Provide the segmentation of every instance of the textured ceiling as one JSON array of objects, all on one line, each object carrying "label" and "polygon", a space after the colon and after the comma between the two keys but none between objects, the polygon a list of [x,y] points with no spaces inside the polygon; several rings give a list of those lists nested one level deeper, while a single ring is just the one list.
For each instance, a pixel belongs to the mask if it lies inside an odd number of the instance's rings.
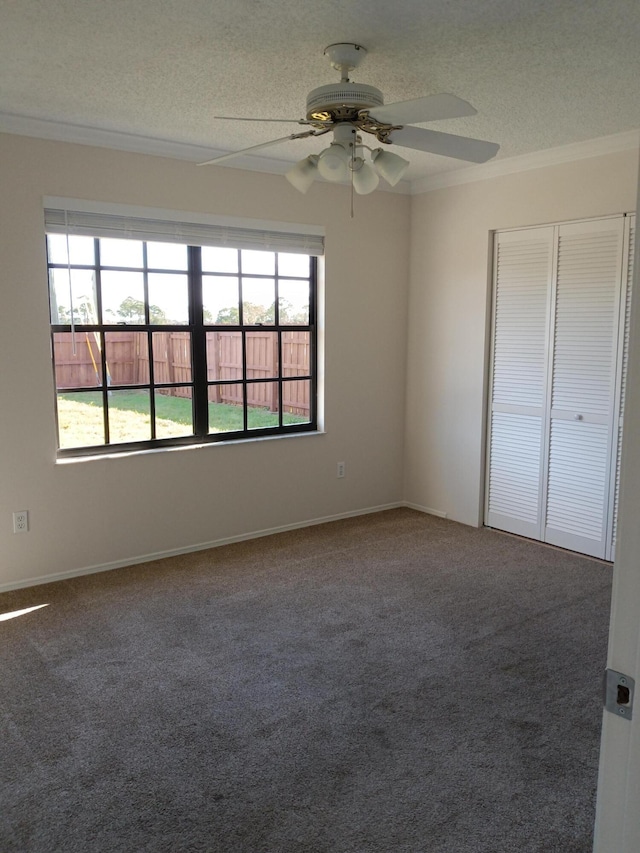
[{"label": "textured ceiling", "polygon": [[[352,79],[382,88],[387,103],[447,91],[471,102],[479,112],[475,117],[431,123],[430,128],[500,142],[500,159],[640,128],[640,2],[636,0],[329,0],[7,0],[0,0],[0,112],[208,147],[214,152],[236,150],[297,131],[296,125],[220,121],[214,115],[297,118],[304,116],[307,91],[340,78],[323,55],[325,45],[348,40],[364,45],[370,53]],[[407,177],[414,179],[465,166],[460,161],[403,150],[412,165]],[[267,168],[271,159],[293,161],[325,146],[327,139],[284,143],[261,153]]]}]

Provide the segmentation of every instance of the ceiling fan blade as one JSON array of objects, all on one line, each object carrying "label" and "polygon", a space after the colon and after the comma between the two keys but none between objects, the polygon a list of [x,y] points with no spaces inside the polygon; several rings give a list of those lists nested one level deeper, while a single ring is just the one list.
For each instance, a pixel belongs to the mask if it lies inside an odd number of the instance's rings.
[{"label": "ceiling fan blade", "polygon": [[305,136],[312,135],[311,132],[303,134],[291,134],[287,136],[252,146],[236,151],[224,154],[207,161],[198,164],[196,165],[203,166],[219,163],[239,156],[287,141]]},{"label": "ceiling fan blade", "polygon": [[306,120],[294,119],[264,118],[236,117],[222,116],[213,116],[214,119],[219,120],[254,122],[271,122],[295,124],[306,124]]},{"label": "ceiling fan blade", "polygon": [[489,142],[472,138],[449,134],[422,128],[408,126],[391,132],[388,138],[392,143],[403,147],[477,163],[484,163],[496,155],[500,147],[497,143]]},{"label": "ceiling fan blade", "polygon": [[381,106],[370,110],[370,115],[378,121],[388,124],[410,124],[475,115],[477,111],[471,104],[453,95],[443,93]]}]

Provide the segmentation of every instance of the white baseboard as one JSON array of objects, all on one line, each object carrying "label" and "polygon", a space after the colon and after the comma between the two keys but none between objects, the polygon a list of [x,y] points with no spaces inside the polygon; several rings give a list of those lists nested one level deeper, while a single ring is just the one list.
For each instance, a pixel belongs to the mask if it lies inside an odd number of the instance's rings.
[{"label": "white baseboard", "polygon": [[404,502],[403,506],[428,514],[442,518],[446,519],[448,517],[446,512],[427,507],[410,502]]},{"label": "white baseboard", "polygon": [[[226,545],[272,535],[283,532],[317,525],[348,518],[409,506],[416,509],[423,509],[398,500],[397,502],[366,508],[298,522],[277,527],[260,530],[184,547],[141,555],[135,555],[125,559],[32,578],[24,580],[0,584],[0,593],[87,575],[140,564],[170,557],[220,547]],[[432,514],[438,514],[434,510]]]}]

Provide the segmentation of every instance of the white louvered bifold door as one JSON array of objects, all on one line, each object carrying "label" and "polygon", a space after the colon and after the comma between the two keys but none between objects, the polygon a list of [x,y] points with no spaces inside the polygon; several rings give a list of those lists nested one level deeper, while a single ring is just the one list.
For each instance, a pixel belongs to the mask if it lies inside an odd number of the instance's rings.
[{"label": "white louvered bifold door", "polygon": [[547,365],[547,332],[549,321],[549,302],[553,256],[553,227],[495,234],[494,259],[494,316],[488,463],[485,520],[487,525],[529,537],[541,538],[542,469]]},{"label": "white louvered bifold door", "polygon": [[616,406],[616,379],[624,225],[623,217],[559,226],[552,329],[553,355],[545,508],[544,541],[601,558],[606,557],[613,442],[613,416]]},{"label": "white louvered bifold door", "polygon": [[624,255],[626,262],[623,272],[622,312],[620,317],[618,355],[619,360],[617,417],[614,421],[614,436],[616,440],[612,453],[612,462],[615,472],[612,485],[613,489],[611,499],[612,509],[610,527],[610,540],[608,544],[606,558],[612,561],[615,559],[615,550],[620,482],[620,468],[626,383],[628,360],[628,349],[630,329],[630,313],[632,292],[633,266],[635,246],[635,216],[626,217],[626,226]]}]

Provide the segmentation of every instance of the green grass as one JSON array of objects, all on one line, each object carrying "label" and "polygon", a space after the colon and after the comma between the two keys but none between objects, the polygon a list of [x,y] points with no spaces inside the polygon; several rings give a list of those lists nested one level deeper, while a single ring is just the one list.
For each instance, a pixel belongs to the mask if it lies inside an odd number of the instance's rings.
[{"label": "green grass", "polygon": [[[102,401],[101,392],[64,392],[58,395],[58,418],[61,448],[83,447],[104,444]],[[109,422],[111,443],[120,443],[149,440],[151,436],[149,405],[149,393],[144,391],[121,391],[114,389],[109,393]],[[190,399],[156,394],[156,434],[159,439],[193,435],[192,404]],[[243,430],[243,415],[241,406],[219,403],[209,403],[210,434]],[[250,430],[278,426],[278,414],[261,408],[248,407],[248,425]],[[285,413],[283,419],[284,424],[308,423],[304,416]]]}]

